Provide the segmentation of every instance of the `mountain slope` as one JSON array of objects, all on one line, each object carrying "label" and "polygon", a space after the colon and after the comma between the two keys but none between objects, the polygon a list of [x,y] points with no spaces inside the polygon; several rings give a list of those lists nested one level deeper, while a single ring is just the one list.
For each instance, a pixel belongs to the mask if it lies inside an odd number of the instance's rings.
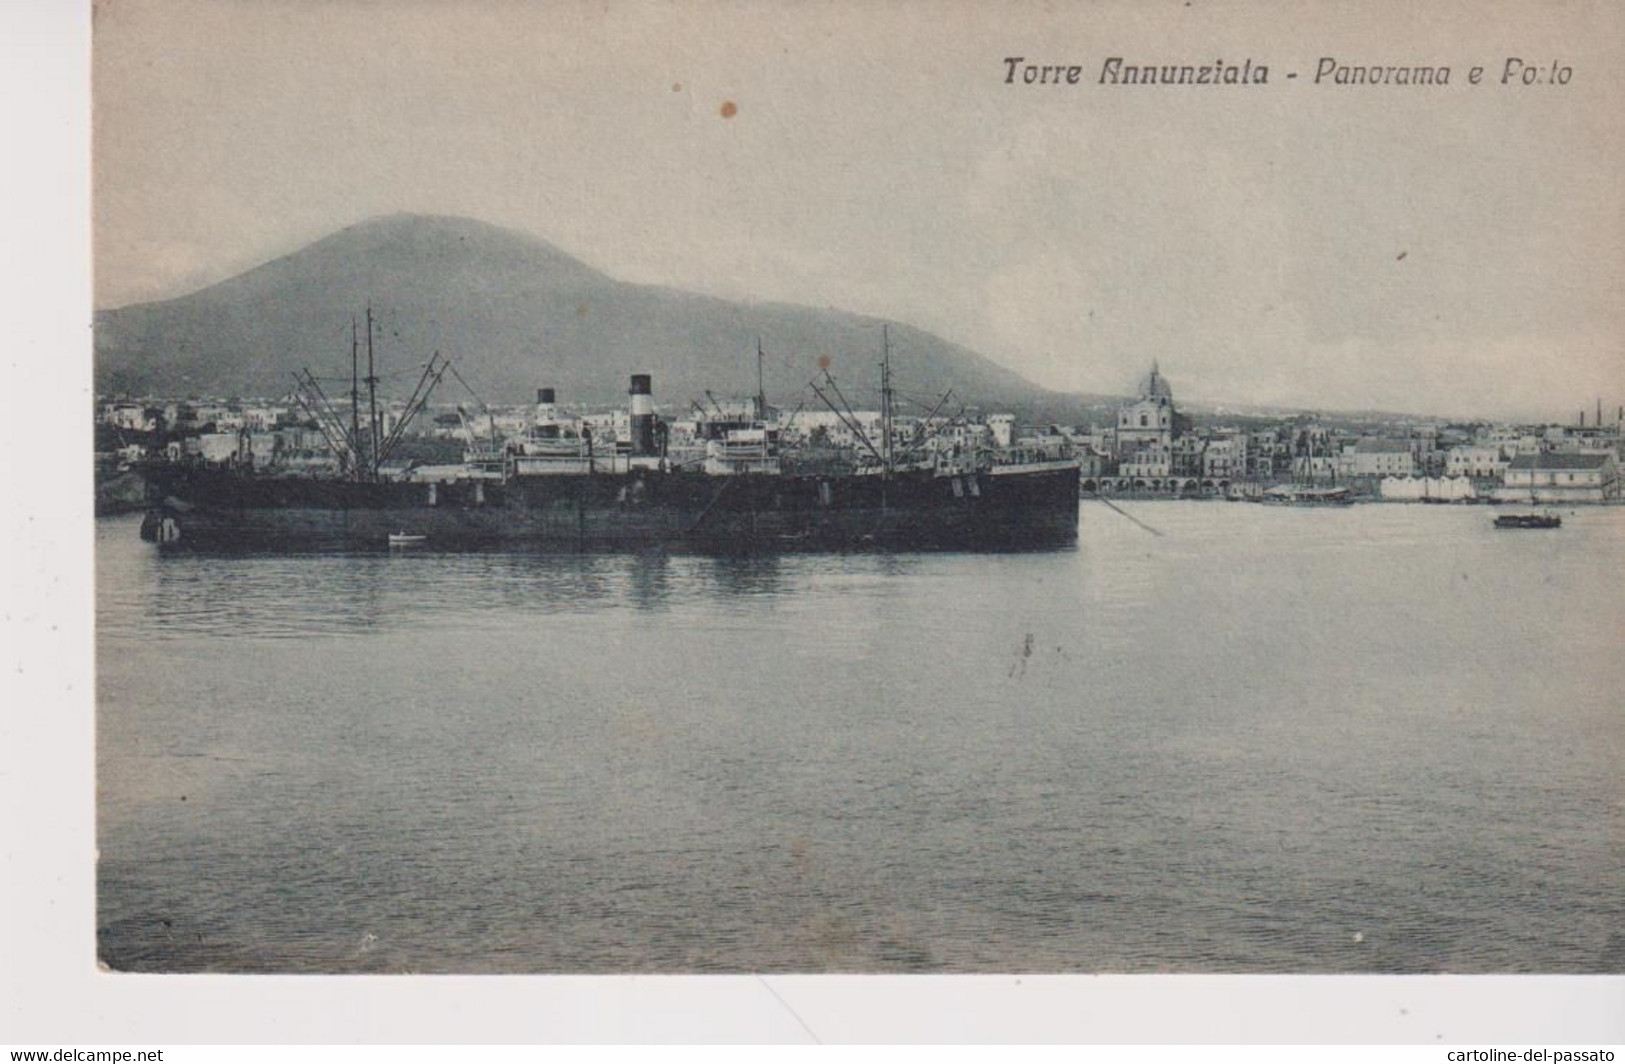
[{"label": "mountain slope", "polygon": [[[394,214],[346,228],[303,249],[188,296],[97,313],[96,383],[99,390],[143,394],[272,395],[288,391],[291,373],[307,365],[320,376],[348,377],[350,320],[370,304],[380,322],[377,347],[387,391],[409,392],[416,368],[436,349],[454,358],[462,375],[489,402],[524,402],[539,385],[555,386],[563,402],[615,402],[624,396],[630,372],[652,372],[660,406],[680,409],[709,390],[721,395],[754,392],[757,337],[767,350],[766,371],[770,399],[789,406],[799,402],[823,355],[854,404],[871,403],[881,344],[880,321],[831,309],[736,302],[613,280],[532,236],[464,219]],[[925,398],[953,388],[957,401],[1031,411],[1066,409],[1075,400],[1048,392],[961,346],[908,326],[890,327],[897,387]]]}]

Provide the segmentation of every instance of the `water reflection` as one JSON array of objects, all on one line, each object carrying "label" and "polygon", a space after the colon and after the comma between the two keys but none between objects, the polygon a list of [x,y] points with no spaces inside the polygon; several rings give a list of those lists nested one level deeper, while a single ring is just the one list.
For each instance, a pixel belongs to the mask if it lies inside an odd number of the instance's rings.
[{"label": "water reflection", "polygon": [[488,608],[511,609],[524,613],[548,613],[597,608],[612,603],[620,597],[619,570],[613,559],[598,555],[535,555],[490,553],[474,555],[425,554],[422,559],[433,566],[437,579],[456,588],[461,610],[476,611]]},{"label": "water reflection", "polygon": [[766,554],[721,556],[697,559],[696,575],[707,593],[717,593],[726,596],[751,596],[783,594],[788,588],[782,560],[777,556]]},{"label": "water reflection", "polygon": [[831,554],[691,554],[654,550],[627,553],[431,552],[296,553],[161,553],[108,535],[99,552],[108,609],[103,619],[110,635],[135,627],[154,638],[260,636],[273,638],[364,633],[376,629],[478,623],[495,615],[576,613],[621,608],[650,612],[666,611],[677,601],[772,600],[814,583],[904,579],[931,559],[956,556],[877,553]]},{"label": "water reflection", "polygon": [[659,610],[665,608],[671,589],[670,577],[671,559],[663,552],[645,552],[631,558],[628,572],[627,601],[636,608],[646,610]]}]

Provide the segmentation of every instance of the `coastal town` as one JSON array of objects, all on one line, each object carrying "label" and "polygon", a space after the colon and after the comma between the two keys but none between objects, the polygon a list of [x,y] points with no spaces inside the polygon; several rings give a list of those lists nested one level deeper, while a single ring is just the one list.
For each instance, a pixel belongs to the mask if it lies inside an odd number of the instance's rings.
[{"label": "coastal town", "polygon": [[[894,414],[889,418],[892,452],[948,456],[992,450],[1005,462],[1077,461],[1083,494],[1152,499],[1197,498],[1265,501],[1296,485],[1338,489],[1348,500],[1396,502],[1515,502],[1557,505],[1620,503],[1620,465],[1625,459],[1625,407],[1605,408],[1600,398],[1566,425],[1305,413],[1277,416],[1185,412],[1160,366],[1154,362],[1133,395],[1088,424],[1029,426],[1010,413]],[[99,511],[139,506],[139,481],[132,471],[151,459],[326,477],[340,473],[342,448],[296,392],[276,398],[99,396],[95,416]],[[703,452],[706,423],[758,424],[769,429],[784,452],[786,467],[861,463],[889,424],[880,410],[775,410],[760,396],[730,401],[708,395],[660,418],[671,454]],[[492,450],[532,429],[541,408],[554,417],[553,390],[544,388],[537,405],[467,408],[432,404],[407,427],[378,473],[390,480],[450,480],[467,471],[470,455]],[[607,448],[633,435],[626,407],[560,405],[579,427]],[[375,405],[378,430],[388,436],[406,417],[408,403],[379,399]],[[334,405],[342,421],[352,414],[343,395]],[[353,411],[371,422],[373,411]]]}]

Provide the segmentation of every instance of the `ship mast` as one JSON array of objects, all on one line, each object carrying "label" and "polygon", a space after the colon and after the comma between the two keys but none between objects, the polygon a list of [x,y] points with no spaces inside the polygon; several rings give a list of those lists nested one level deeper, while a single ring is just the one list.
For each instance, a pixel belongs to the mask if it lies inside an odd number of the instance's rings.
[{"label": "ship mast", "polygon": [[881,365],[881,407],[882,459],[884,475],[889,478],[894,472],[894,453],[892,428],[893,410],[893,400],[891,384],[889,356],[889,327],[883,323],[883,357]]},{"label": "ship mast", "polygon": [[757,410],[757,419],[765,422],[767,417],[767,407],[763,371],[764,354],[760,336],[757,336],[757,365],[758,389],[756,398]]},{"label": "ship mast", "polygon": [[358,338],[356,320],[352,313],[352,386],[350,396],[351,423],[350,440],[350,474],[359,478],[360,474],[359,451],[360,447],[359,414]]},{"label": "ship mast", "polygon": [[370,447],[369,452],[370,462],[369,479],[378,480],[379,421],[376,394],[376,386],[378,379],[375,373],[373,342],[373,320],[370,307],[366,307],[368,376],[364,379],[368,387],[370,434]]}]

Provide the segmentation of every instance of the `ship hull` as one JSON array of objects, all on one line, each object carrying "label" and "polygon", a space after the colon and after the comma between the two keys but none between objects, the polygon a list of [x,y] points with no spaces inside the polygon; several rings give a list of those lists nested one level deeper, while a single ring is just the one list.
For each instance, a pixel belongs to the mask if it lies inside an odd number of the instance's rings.
[{"label": "ship hull", "polygon": [[1561,518],[1555,515],[1525,514],[1497,516],[1494,521],[1494,527],[1499,528],[1526,529],[1547,529],[1561,527]]},{"label": "ship hull", "polygon": [[507,481],[375,484],[249,475],[208,468],[175,468],[159,475],[160,504],[148,512],[142,535],[167,549],[220,550],[387,550],[390,535],[422,535],[427,549],[528,548],[542,550],[621,550],[666,547],[697,550],[1014,549],[1048,547],[1076,542],[1078,470],[1072,467],[943,477],[912,473],[885,477],[708,476],[700,473],[647,471],[616,475],[516,477]]}]

